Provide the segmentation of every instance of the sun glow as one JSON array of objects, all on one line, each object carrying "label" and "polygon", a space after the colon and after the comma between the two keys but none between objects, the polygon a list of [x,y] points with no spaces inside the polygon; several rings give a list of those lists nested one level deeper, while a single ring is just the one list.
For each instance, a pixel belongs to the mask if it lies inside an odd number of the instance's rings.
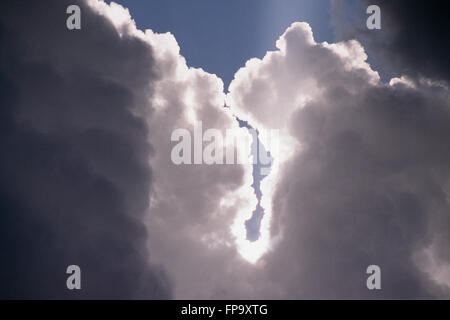
[{"label": "sun glow", "polygon": [[[269,134],[261,134],[267,130],[260,130],[259,140],[274,159],[271,164],[270,173],[263,178],[260,182],[261,196],[261,206],[264,210],[264,214],[261,221],[260,228],[260,237],[255,241],[251,241],[247,239],[247,231],[245,222],[251,218],[257,203],[257,197],[254,190],[248,187],[253,183],[253,176],[247,176],[245,180],[246,192],[247,196],[252,198],[245,207],[240,208],[232,226],[232,232],[236,239],[236,243],[238,251],[244,259],[253,264],[257,263],[263,256],[267,252],[274,248],[281,236],[281,233],[275,237],[271,237],[270,229],[273,210],[273,199],[277,185],[281,177],[281,168],[285,162],[289,160],[295,151],[297,144],[289,134],[283,130],[277,131],[277,135]],[[250,165],[247,171],[247,175],[252,171],[253,167]],[[253,154],[249,156],[253,159]]]}]

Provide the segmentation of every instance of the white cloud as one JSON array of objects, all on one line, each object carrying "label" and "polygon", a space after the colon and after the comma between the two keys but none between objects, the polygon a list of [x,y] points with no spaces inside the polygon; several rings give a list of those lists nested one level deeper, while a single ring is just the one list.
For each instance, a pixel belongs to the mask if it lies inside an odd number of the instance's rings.
[{"label": "white cloud", "polygon": [[[189,68],[180,53],[178,44],[172,34],[140,33],[125,13],[114,7],[109,16],[119,22],[115,26],[142,38],[153,48],[158,79],[149,98],[153,108],[142,110],[149,124],[149,139],[154,149],[150,159],[154,180],[149,213],[145,219],[148,227],[151,260],[163,264],[174,281],[176,298],[363,298],[368,297],[413,298],[437,295],[434,284],[412,257],[432,239],[440,250],[438,265],[448,264],[448,257],[442,253],[450,220],[444,213],[447,207],[438,191],[448,182],[450,153],[442,138],[449,135],[448,93],[446,88],[427,83],[415,83],[405,78],[393,80],[390,85],[383,84],[367,62],[367,56],[359,42],[350,41],[333,44],[315,42],[309,24],[295,22],[277,41],[277,51],[267,53],[263,59],[252,59],[238,71],[225,98],[221,79],[200,69]],[[259,129],[280,129],[281,147],[270,176],[262,182],[263,202],[266,213],[263,223],[263,241],[255,260],[267,247],[272,248],[254,265],[247,263],[239,254],[248,244],[242,238],[236,242],[235,235],[243,236],[243,224],[236,228],[236,221],[242,223],[255,207],[255,197],[251,188],[251,166],[175,166],[170,160],[170,133],[177,128],[190,128],[195,120],[201,120],[205,128],[225,129],[237,126],[233,113]],[[365,288],[365,268],[371,263],[380,264],[383,274],[383,291],[376,296]],[[231,109],[222,108],[225,100]]]},{"label": "white cloud", "polygon": [[[244,68],[240,69],[231,85],[227,100],[233,112],[255,124],[257,128],[282,128],[282,141],[291,148],[292,154],[282,153],[274,156],[281,166],[263,190],[267,208],[272,204],[272,236],[279,237],[276,248],[264,257],[265,276],[278,291],[284,290],[284,298],[361,298],[365,297],[414,298],[449,294],[437,289],[412,257],[426,246],[431,237],[444,246],[450,218],[444,211],[448,211],[448,204],[439,193],[431,193],[427,188],[438,190],[447,184],[449,151],[443,138],[449,134],[450,117],[447,88],[438,82],[421,80],[417,83],[405,77],[392,80],[390,86],[381,83],[378,75],[366,61],[367,55],[357,40],[331,44],[314,42],[310,27],[304,23],[293,23],[277,42],[278,51],[267,53],[263,60],[251,59]],[[382,292],[374,295],[365,288],[365,268],[372,263],[380,264],[385,273]],[[448,257],[440,254],[439,275],[448,263]],[[437,228],[436,221],[441,221],[447,227]]]},{"label": "white cloud", "polygon": [[[169,142],[172,132],[178,128],[185,128],[192,132],[196,121],[202,121],[203,133],[209,128],[219,129],[225,138],[227,129],[239,131],[241,136],[249,136],[247,130],[239,127],[230,110],[224,107],[225,96],[221,79],[202,70],[188,67],[185,58],[180,55],[180,49],[173,35],[169,33],[159,34],[147,29],[143,34],[135,28],[134,23],[130,21],[128,32],[138,35],[152,47],[158,75],[150,100],[151,109],[139,110],[147,119],[149,130],[149,139],[154,151],[149,160],[153,175],[153,189],[150,195],[150,209],[145,219],[149,234],[149,249],[151,253],[151,261],[163,265],[175,284],[175,294],[176,298],[235,297],[243,288],[230,290],[230,283],[244,283],[245,271],[251,265],[238,253],[245,242],[241,239],[245,234],[233,232],[234,221],[239,217],[251,214],[256,205],[256,198],[251,187],[252,179],[252,164],[236,165],[174,165],[170,157],[174,143]],[[115,5],[113,14],[108,14],[108,7],[104,7],[106,14],[113,19],[118,15],[122,17],[127,14],[119,14]],[[122,22],[119,27],[124,29]]]}]

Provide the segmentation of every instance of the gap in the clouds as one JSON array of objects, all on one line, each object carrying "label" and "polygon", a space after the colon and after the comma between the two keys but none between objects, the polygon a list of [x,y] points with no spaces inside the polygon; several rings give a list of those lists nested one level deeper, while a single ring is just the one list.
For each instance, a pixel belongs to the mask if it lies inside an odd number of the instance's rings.
[{"label": "gap in the clouds", "polygon": [[[150,29],[158,33],[170,32],[174,35],[180,47],[180,54],[186,58],[188,66],[192,67],[201,68],[209,73],[215,74],[222,79],[226,91],[238,70],[251,58],[263,58],[268,50],[276,50],[275,42],[294,21],[307,21],[315,32],[315,38],[320,41],[334,42],[333,30],[330,24],[329,0],[312,0],[308,1],[298,0],[228,0],[224,1],[198,0],[193,1],[171,0],[153,0],[149,1],[135,0],[113,0],[129,9],[132,17],[136,22],[138,28],[142,30]],[[112,0],[104,0],[109,4]]]},{"label": "gap in the clouds", "polygon": [[[259,139],[259,133],[257,129],[255,129],[246,121],[236,118],[241,128],[247,128],[252,136],[251,153],[256,161],[253,165],[252,172],[253,182],[251,186],[252,187],[257,198],[257,204],[255,209],[252,213],[251,218],[245,221],[246,233],[246,239],[251,242],[255,242],[260,238],[261,224],[264,214],[264,209],[261,205],[262,192],[261,189],[261,183],[264,178],[270,174],[270,170],[273,160],[274,160]],[[269,156],[270,162],[268,165],[262,163],[260,157],[261,153]]]},{"label": "gap in the clouds", "polygon": [[[275,49],[274,45],[278,38],[293,21],[307,20],[316,25],[321,36],[328,40],[332,36],[329,27],[320,22],[320,18],[327,18],[328,5],[327,0],[322,0],[315,4],[301,3],[296,0],[285,0],[284,4],[280,6],[277,1],[248,0],[244,3],[239,0],[230,0],[226,2],[211,2],[207,0],[198,0],[194,4],[176,0],[156,0],[147,2],[136,0],[104,0],[108,3],[117,2],[128,8],[139,29],[149,28],[157,32],[172,32],[180,46],[180,54],[184,56],[191,66],[201,67],[217,75],[223,82],[226,93],[236,71],[245,64],[250,57],[263,57],[269,49]],[[252,136],[251,153],[255,160],[252,169],[253,182],[251,186],[257,199],[257,204],[250,218],[245,221],[246,239],[250,242],[257,242],[261,236],[261,226],[265,211],[261,204],[262,198],[261,183],[270,173],[271,167],[274,160],[259,138],[259,131],[246,121],[236,118],[240,127],[246,127]],[[264,164],[261,155],[269,159],[269,164]],[[229,50],[229,48],[239,48],[239,50]],[[323,12],[317,11],[323,8]]]}]

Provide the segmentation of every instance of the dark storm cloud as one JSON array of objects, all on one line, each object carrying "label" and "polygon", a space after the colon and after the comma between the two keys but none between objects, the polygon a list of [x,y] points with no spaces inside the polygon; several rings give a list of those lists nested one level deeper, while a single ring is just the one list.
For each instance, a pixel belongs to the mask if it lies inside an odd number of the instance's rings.
[{"label": "dark storm cloud", "polygon": [[[267,54],[262,60],[255,60],[239,71],[230,87],[230,106],[241,117],[246,116],[262,127],[279,128],[282,136],[296,152],[291,156],[273,155],[282,165],[272,200],[272,239],[278,239],[272,250],[262,258],[265,282],[271,289],[271,297],[302,298],[389,298],[393,299],[446,298],[450,296],[449,258],[450,232],[449,200],[450,196],[450,149],[448,141],[450,134],[450,109],[448,88],[439,82],[405,77],[393,79],[385,85],[365,61],[367,57],[362,46],[354,40],[332,44],[314,42],[311,28],[306,23],[294,23],[282,36],[277,44],[279,51]],[[381,267],[381,290],[370,290],[366,287],[367,267],[373,264]],[[287,138],[296,138],[297,145]]]},{"label": "dark storm cloud", "polygon": [[[440,90],[433,92],[426,88],[414,89],[399,85],[392,87],[375,87],[353,94],[338,86],[332,87],[320,98],[295,112],[291,125],[292,132],[303,145],[303,149],[286,167],[281,185],[275,197],[276,219],[283,227],[283,235],[286,239],[269,258],[274,261],[284,261],[293,271],[284,270],[278,262],[270,266],[273,274],[283,274],[281,280],[292,297],[329,298],[371,298],[410,299],[440,297],[448,297],[450,293],[447,288],[431,281],[432,275],[417,267],[421,249],[432,247],[442,264],[450,263],[448,255],[450,220],[448,212],[450,149],[446,137],[450,136],[450,112],[445,93]],[[367,291],[365,269],[372,264],[380,265],[382,272],[382,291]]]},{"label": "dark storm cloud", "polygon": [[[406,21],[396,5],[382,4],[382,26],[393,33],[378,34],[391,48],[368,43],[386,68],[413,76],[383,84],[365,61],[365,51],[356,41],[317,44],[307,23],[294,23],[277,42],[278,50],[267,54],[262,60],[254,59],[238,72],[230,88],[230,109],[223,109],[223,84],[218,78],[199,69],[188,68],[174,37],[169,34],[131,34],[132,22],[116,7],[106,13],[102,3],[94,10],[82,3],[82,30],[69,32],[66,27],[66,9],[73,1],[45,1],[6,1],[0,3],[0,148],[0,278],[1,298],[167,298],[173,293],[165,272],[175,281],[174,296],[181,298],[412,298],[449,297],[450,276],[435,271],[450,268],[449,244],[450,152],[446,139],[450,134],[448,87],[416,77],[422,74],[435,79],[446,79],[445,61],[434,51],[423,64],[418,62],[424,54],[405,38]],[[170,135],[175,128],[191,128],[194,118],[203,121],[204,128],[228,129],[236,124],[229,110],[261,129],[279,128],[282,141],[295,152],[275,155],[279,165],[263,182],[272,181],[273,194],[263,187],[267,212],[272,212],[272,235],[280,235],[256,265],[247,264],[238,254],[235,236],[229,230],[244,207],[254,210],[250,168],[238,166],[175,166],[170,159]],[[78,264],[82,270],[82,291],[70,292],[65,288],[67,265]],[[370,263],[380,265],[382,272],[382,291],[367,291],[365,270]],[[394,43],[410,43],[410,50],[401,53]],[[148,263],[148,247],[153,261],[163,264],[164,269]],[[435,38],[422,36],[422,43],[431,46]],[[114,11],[116,27],[107,16]]]},{"label": "dark storm cloud", "polygon": [[[2,1],[0,5],[0,145],[2,150],[0,157],[0,298],[168,298],[171,291],[164,270],[148,263],[146,228],[141,221],[143,214],[147,208],[152,185],[152,172],[147,161],[152,150],[148,140],[148,130],[146,122],[134,115],[136,110],[147,107],[152,82],[157,78],[152,49],[148,43],[127,35],[120,36],[110,20],[98,14],[82,1]],[[82,30],[70,31],[66,28],[66,7],[71,4],[79,4],[82,12]],[[82,290],[69,292],[66,287],[66,267],[72,264],[81,266]]]},{"label": "dark storm cloud", "polygon": [[[449,30],[449,6],[447,1],[412,1],[400,0],[396,1],[382,0],[371,1],[367,0],[361,0],[359,4],[352,7],[340,1],[332,2],[332,8],[333,23],[336,28],[338,40],[355,38],[363,42],[370,56],[375,62],[377,67],[388,74],[405,74],[416,77],[422,76],[450,81],[450,42],[448,38]],[[368,16],[365,12],[366,7],[373,4],[378,5],[381,9],[381,30],[372,31],[366,28],[366,20]]]}]

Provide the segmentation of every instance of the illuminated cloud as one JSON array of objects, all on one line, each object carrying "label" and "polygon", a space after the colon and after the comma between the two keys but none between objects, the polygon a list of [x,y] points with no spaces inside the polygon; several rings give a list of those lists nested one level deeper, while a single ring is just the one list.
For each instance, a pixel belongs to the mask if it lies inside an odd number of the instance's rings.
[{"label": "illuminated cloud", "polygon": [[[263,197],[271,200],[272,208],[271,238],[276,240],[273,250],[263,258],[265,276],[275,292],[282,292],[282,298],[423,298],[449,296],[447,273],[449,260],[447,252],[450,218],[448,214],[450,149],[445,138],[450,134],[450,109],[447,87],[438,81],[424,78],[416,79],[405,77],[392,79],[390,84],[384,84],[366,62],[367,55],[361,45],[353,40],[331,44],[314,42],[310,27],[304,23],[294,23],[277,42],[278,51],[268,53],[262,60],[252,59],[236,75],[227,100],[233,111],[259,128],[280,128],[283,134],[282,141],[290,141],[291,154],[281,152],[275,159],[281,160],[281,166],[273,181],[263,186]],[[381,291],[373,292],[366,289],[366,267],[372,264],[380,265],[383,273],[383,286]],[[431,247],[435,253],[430,257],[420,253]]]},{"label": "illuminated cloud", "polygon": [[[449,236],[450,218],[448,214],[450,150],[446,138],[450,135],[449,90],[438,75],[414,76],[408,73],[385,84],[367,62],[367,53],[357,40],[317,44],[308,23],[293,23],[277,41],[277,49],[261,59],[251,59],[236,74],[227,95],[218,76],[188,66],[173,35],[138,30],[128,11],[120,5],[91,0],[76,1],[82,8],[82,30],[65,30],[65,8],[73,2],[62,1],[31,3],[25,13],[18,2],[3,2],[0,6],[0,37],[8,50],[0,54],[1,144],[5,150],[0,158],[2,226],[7,226],[0,236],[2,297],[48,298],[286,298],[401,298],[448,297]],[[275,159],[269,175],[261,182],[262,204],[265,210],[260,239],[252,243],[245,239],[245,220],[249,219],[257,201],[252,187],[252,165],[175,165],[171,160],[171,133],[180,127],[191,131],[199,120],[205,129],[214,128],[225,134],[229,128],[248,138],[248,131],[238,127],[236,116],[260,130],[279,130],[278,146],[274,149],[268,136],[259,137]],[[80,264],[83,276],[81,293],[68,292],[64,286],[66,265]],[[369,264],[378,264],[382,271],[382,291],[367,291],[365,270]]]}]

